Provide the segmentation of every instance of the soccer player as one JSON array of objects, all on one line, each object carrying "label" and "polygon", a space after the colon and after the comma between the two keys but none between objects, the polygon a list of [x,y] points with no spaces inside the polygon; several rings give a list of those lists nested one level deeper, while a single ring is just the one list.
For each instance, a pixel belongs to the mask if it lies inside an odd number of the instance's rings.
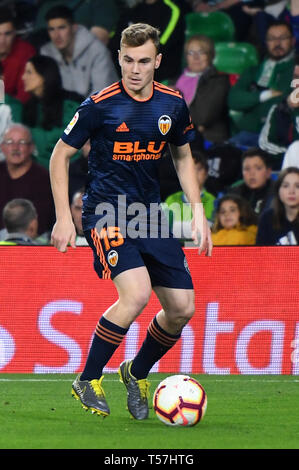
[{"label": "soccer player", "polygon": [[[163,308],[150,323],[145,340],[135,358],[123,362],[119,369],[120,378],[127,389],[128,410],[134,418],[141,420],[148,417],[149,382],[146,377],[153,366],[179,339],[183,328],[194,314],[194,290],[186,259],[178,241],[171,235],[163,237],[162,220],[152,226],[158,211],[160,196],[158,178],[158,166],[165,144],[169,145],[180,182],[193,210],[192,235],[194,242],[199,245],[199,252],[210,256],[212,251],[211,234],[200,201],[200,194],[189,143],[195,136],[185,101],[179,93],[154,81],[154,72],[159,66],[162,58],[158,51],[159,43],[159,31],[151,26],[139,23],[131,25],[123,31],[120,45],[119,60],[123,79],[92,95],[82,103],[73,119],[54,148],[50,162],[50,173],[57,219],[52,232],[52,242],[59,251],[65,252],[68,245],[75,247],[76,234],[68,203],[68,169],[70,157],[90,138],[89,172],[88,181],[83,201],[83,226],[85,235],[94,253],[94,267],[100,278],[113,280],[118,293],[118,300],[100,318],[83,372],[77,377],[72,386],[72,394],[81,401],[83,407],[106,417],[110,412],[102,385],[102,370],[124,338],[130,326],[147,304],[153,288]],[[136,207],[144,216],[136,222]]]}]

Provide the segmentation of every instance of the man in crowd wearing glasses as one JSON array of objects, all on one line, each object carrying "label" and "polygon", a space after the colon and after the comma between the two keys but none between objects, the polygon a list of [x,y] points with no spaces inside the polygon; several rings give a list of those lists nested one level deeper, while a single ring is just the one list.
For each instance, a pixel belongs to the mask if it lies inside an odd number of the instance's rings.
[{"label": "man in crowd wearing glasses", "polygon": [[[14,124],[7,129],[4,135],[0,146],[5,159],[4,161],[0,162],[0,214],[7,203],[13,199],[18,198],[23,198],[27,199],[33,203],[36,209],[38,215],[39,235],[43,234],[50,231],[53,225],[54,215],[54,208],[48,171],[36,163],[32,156],[35,148],[30,131],[24,126],[20,124]],[[0,229],[3,229],[3,221],[0,219]]]},{"label": "man in crowd wearing glasses", "polygon": [[294,67],[295,45],[295,39],[290,25],[283,22],[277,22],[270,25],[266,34],[266,57],[256,66],[250,67],[244,71],[237,82],[231,89],[229,95],[228,104],[230,109],[241,112],[240,117],[236,120],[237,132],[231,140],[237,145],[250,146],[257,146],[259,134],[265,122],[269,109],[289,94],[291,81]]}]

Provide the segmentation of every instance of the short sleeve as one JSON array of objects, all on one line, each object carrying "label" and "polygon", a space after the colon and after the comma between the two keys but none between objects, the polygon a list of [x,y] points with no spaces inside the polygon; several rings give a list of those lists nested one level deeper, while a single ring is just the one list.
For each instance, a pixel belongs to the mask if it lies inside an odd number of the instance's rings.
[{"label": "short sleeve", "polygon": [[89,98],[81,104],[76,111],[73,117],[65,129],[61,137],[64,142],[73,147],[79,149],[84,145],[91,136],[95,129],[100,126],[99,117],[100,114],[97,109],[93,102]]},{"label": "short sleeve", "polygon": [[194,128],[188,108],[185,101],[182,99],[180,102],[180,106],[178,110],[178,118],[175,126],[172,132],[169,142],[177,146],[181,146],[194,140],[195,140],[195,132]]}]

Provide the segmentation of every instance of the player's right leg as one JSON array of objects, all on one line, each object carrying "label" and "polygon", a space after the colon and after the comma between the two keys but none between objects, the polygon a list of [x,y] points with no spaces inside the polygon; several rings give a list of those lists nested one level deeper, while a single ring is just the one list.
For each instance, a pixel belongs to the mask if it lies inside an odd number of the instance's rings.
[{"label": "player's right leg", "polygon": [[100,279],[117,279],[116,286],[120,298],[102,315],[96,327],[92,343],[84,369],[74,382],[72,388],[72,393],[75,398],[81,401],[83,407],[106,417],[110,412],[102,385],[103,375],[103,369],[116,350],[124,339],[130,325],[140,313],[148,301],[151,291],[151,283],[143,261],[136,247],[126,239],[122,238],[118,231],[118,244],[111,249],[109,238],[105,239],[109,230],[103,232],[95,228],[84,232],[87,240],[94,253],[94,268]]},{"label": "player's right leg", "polygon": [[[147,270],[144,266],[125,271],[121,273],[113,280],[116,286],[118,292],[119,298],[103,315],[100,319],[96,328],[94,336],[87,360],[82,374],[77,377],[72,387],[72,393],[75,398],[81,401],[83,408],[88,409],[101,415],[106,416],[110,413],[109,407],[106,401],[104,390],[102,389],[103,369],[110,359],[124,338],[131,324],[141,312],[148,302],[151,292],[151,284]],[[129,386],[130,392],[130,396],[134,395],[134,401],[136,400],[136,388],[140,395],[139,386],[133,379]]]}]

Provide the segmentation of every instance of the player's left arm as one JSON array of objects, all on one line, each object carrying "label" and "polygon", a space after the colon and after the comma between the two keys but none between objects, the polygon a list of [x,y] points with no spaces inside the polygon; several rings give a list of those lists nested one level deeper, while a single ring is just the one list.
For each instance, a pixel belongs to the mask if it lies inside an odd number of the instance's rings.
[{"label": "player's left arm", "polygon": [[[212,245],[211,232],[204,212],[203,205],[201,202],[200,189],[197,180],[194,161],[193,160],[190,147],[188,143],[180,146],[177,146],[173,144],[169,144],[170,149],[175,168],[183,191],[186,195],[189,202],[190,202],[193,216],[192,223],[192,238],[195,244],[199,244],[199,253],[205,252],[207,256],[211,256],[212,252]],[[199,239],[199,234],[200,236],[200,242]]]}]

